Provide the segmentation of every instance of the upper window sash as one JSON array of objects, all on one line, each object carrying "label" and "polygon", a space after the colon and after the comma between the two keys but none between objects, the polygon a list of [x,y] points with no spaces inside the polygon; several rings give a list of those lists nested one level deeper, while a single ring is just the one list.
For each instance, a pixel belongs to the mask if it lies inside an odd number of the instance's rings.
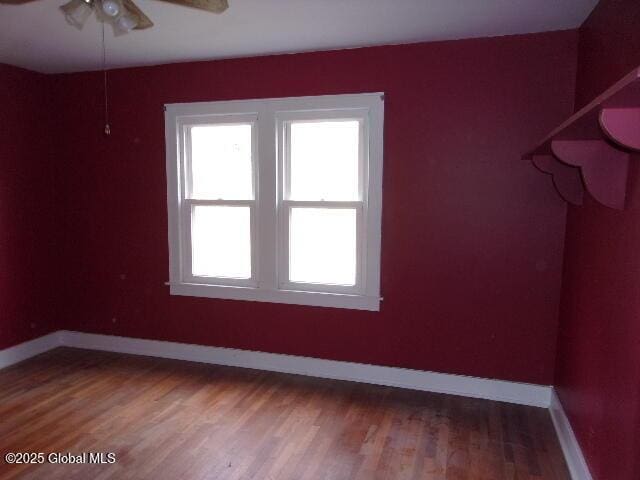
[{"label": "upper window sash", "polygon": [[328,109],[308,111],[300,111],[278,112],[276,116],[276,126],[278,134],[279,183],[278,200],[306,200],[298,198],[292,198],[291,193],[291,124],[298,124],[322,122],[340,122],[351,121],[358,122],[358,153],[357,198],[348,198],[326,199],[318,198],[308,199],[316,201],[325,200],[349,201],[360,200],[366,202],[368,173],[367,169],[368,163],[369,109],[359,108],[344,108],[340,109]]},{"label": "upper window sash", "polygon": [[192,166],[191,132],[194,127],[218,126],[251,125],[251,167],[252,199],[256,199],[257,193],[257,171],[258,117],[258,113],[246,113],[244,114],[231,114],[203,115],[195,117],[178,117],[177,122],[177,126],[180,141],[178,151],[178,156],[180,163],[180,199],[193,198],[192,193],[192,188],[193,182],[191,165]]}]

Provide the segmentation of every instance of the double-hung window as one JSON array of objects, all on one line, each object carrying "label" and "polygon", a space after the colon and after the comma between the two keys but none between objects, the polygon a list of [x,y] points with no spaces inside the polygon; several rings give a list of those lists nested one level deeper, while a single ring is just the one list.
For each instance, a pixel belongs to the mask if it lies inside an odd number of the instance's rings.
[{"label": "double-hung window", "polygon": [[171,294],[374,310],[379,310],[383,120],[383,96],[379,93],[166,105],[165,124],[166,132],[170,267],[170,290]]}]

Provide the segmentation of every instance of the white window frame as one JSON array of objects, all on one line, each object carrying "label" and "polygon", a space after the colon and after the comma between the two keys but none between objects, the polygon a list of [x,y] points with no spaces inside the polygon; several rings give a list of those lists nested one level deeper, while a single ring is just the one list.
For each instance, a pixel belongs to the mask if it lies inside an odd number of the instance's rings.
[{"label": "white window frame", "polygon": [[[166,155],[170,294],[177,295],[358,309],[378,311],[380,306],[380,267],[384,94],[380,93],[173,104],[165,104]],[[301,201],[288,199],[286,134],[291,121],[336,120],[340,119],[358,120],[360,124],[360,199],[356,201]],[[311,284],[288,281],[288,214],[296,206],[328,208],[356,208],[358,253],[355,286],[348,286]],[[197,124],[252,123],[253,200],[194,200],[187,193],[189,168],[188,129]],[[249,205],[251,213],[251,248],[252,276],[249,280],[196,277],[191,274],[190,213],[193,205]]]}]

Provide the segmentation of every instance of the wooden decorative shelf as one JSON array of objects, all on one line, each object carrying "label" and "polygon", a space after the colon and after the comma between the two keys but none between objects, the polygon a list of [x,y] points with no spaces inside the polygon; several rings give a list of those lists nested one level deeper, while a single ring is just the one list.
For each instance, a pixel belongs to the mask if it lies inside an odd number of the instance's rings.
[{"label": "wooden decorative shelf", "polygon": [[625,203],[628,165],[631,152],[640,152],[640,67],[634,70],[564,122],[524,156],[543,172],[551,176],[556,189],[564,200],[575,205],[582,205],[585,188],[600,204],[617,209],[624,209]]}]

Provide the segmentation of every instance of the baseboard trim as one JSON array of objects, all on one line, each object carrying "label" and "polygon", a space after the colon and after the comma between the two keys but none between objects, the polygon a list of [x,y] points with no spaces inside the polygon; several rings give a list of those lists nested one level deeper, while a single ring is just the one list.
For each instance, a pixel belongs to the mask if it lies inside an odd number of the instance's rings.
[{"label": "baseboard trim", "polygon": [[432,372],[295,356],[189,344],[67,331],[60,331],[63,345],[73,347],[184,360],[206,363],[304,375],[316,377],[383,385],[417,390],[487,399],[548,408],[551,400],[551,386],[546,386]]},{"label": "baseboard trim", "polygon": [[558,396],[554,389],[551,394],[551,404],[549,408],[553,424],[571,476],[571,480],[593,480],[586,461],[580,446]]},{"label": "baseboard trim", "polygon": [[381,385],[438,393],[442,393],[547,408],[551,405],[552,387],[547,386],[416,370],[296,356],[199,345],[68,331],[58,331],[0,351],[0,368],[4,368],[54,348],[61,346],[183,360],[204,363],[238,367]]},{"label": "baseboard trim", "polygon": [[39,337],[5,349],[0,350],[0,369],[5,368],[22,361],[45,352],[54,348],[61,346],[61,336],[60,332],[55,332]]}]

